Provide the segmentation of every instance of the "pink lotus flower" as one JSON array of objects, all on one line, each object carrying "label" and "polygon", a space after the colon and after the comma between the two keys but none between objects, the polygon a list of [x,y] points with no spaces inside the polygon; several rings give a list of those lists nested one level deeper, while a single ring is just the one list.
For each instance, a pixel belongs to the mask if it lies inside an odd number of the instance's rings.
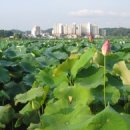
[{"label": "pink lotus flower", "polygon": [[88,41],[91,43],[93,43],[94,39],[93,35],[89,33],[87,33]]},{"label": "pink lotus flower", "polygon": [[105,56],[110,53],[111,50],[111,46],[109,40],[106,40],[103,45],[102,48],[102,54]]},{"label": "pink lotus flower", "polygon": [[95,38],[91,35],[89,35],[88,38],[89,42],[92,43],[93,43],[94,39]]}]

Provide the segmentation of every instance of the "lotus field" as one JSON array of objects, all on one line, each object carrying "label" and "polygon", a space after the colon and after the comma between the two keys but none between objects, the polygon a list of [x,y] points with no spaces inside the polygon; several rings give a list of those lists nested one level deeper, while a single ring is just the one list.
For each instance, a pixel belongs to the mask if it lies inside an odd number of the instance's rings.
[{"label": "lotus field", "polygon": [[0,42],[0,129],[3,130],[111,130],[130,130],[130,39],[96,39],[92,42],[87,39],[29,39],[25,40],[1,39]]}]

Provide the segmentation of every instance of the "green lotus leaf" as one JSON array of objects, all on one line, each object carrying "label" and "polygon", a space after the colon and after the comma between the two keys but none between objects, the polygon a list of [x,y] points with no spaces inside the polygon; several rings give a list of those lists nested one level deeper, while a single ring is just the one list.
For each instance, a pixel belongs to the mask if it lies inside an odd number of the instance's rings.
[{"label": "green lotus leaf", "polygon": [[[116,104],[120,98],[120,92],[116,87],[109,85],[107,85],[105,90],[106,96],[106,102],[112,104]],[[94,89],[92,89],[92,92],[95,97],[95,98],[97,102],[101,101],[103,103],[104,102],[103,99],[103,95],[104,91],[103,86],[100,86]]]},{"label": "green lotus leaf", "polygon": [[33,102],[29,102],[18,112],[23,115],[24,115],[29,112],[33,111],[32,104],[31,103]]},{"label": "green lotus leaf", "polygon": [[87,50],[80,56],[79,60],[76,61],[71,70],[71,73],[73,77],[74,79],[79,71],[80,70],[84,67],[85,67],[85,68],[91,64],[90,61],[95,53],[95,49],[91,48],[87,48]]},{"label": "green lotus leaf", "polygon": [[18,102],[22,103],[25,103],[29,101],[33,101],[31,100],[35,99],[39,97],[42,97],[44,95],[44,91],[43,87],[40,87],[36,88],[32,88],[26,92],[25,93],[16,95],[15,100],[15,104],[20,103]]},{"label": "green lotus leaf", "polygon": [[68,75],[69,73],[70,75],[70,71],[74,63],[75,63],[79,56],[78,54],[71,54],[70,57],[67,58],[63,63],[58,65],[53,71],[52,76],[54,77],[52,77],[56,85],[58,85],[64,82],[68,82],[67,83],[69,82]]},{"label": "green lotus leaf", "polygon": [[58,60],[62,59],[65,59],[69,56],[64,52],[56,51],[57,52],[53,52],[54,58],[55,56]]},{"label": "green lotus leaf", "polygon": [[125,115],[125,117],[121,114],[117,112],[112,108],[109,106],[107,106],[104,110],[97,114],[93,117],[87,120],[85,124],[84,122],[84,126],[80,129],[83,130],[110,130],[110,127],[113,130],[117,129],[120,130],[129,130],[130,128],[130,116],[126,117]]},{"label": "green lotus leaf", "polygon": [[23,81],[26,85],[31,86],[32,86],[33,82],[34,82],[35,78],[33,74],[27,74],[23,79]]},{"label": "green lotus leaf", "polygon": [[95,64],[103,66],[104,64],[104,58],[101,52],[97,51],[94,55],[93,57],[93,61]]},{"label": "green lotus leaf", "polygon": [[57,68],[55,68],[53,72],[53,76],[57,76],[55,77],[60,76],[60,74],[64,73],[66,73],[64,72],[69,73],[72,67],[77,60],[78,60],[79,56],[78,54],[71,54],[70,57],[67,58],[63,63],[58,65]]},{"label": "green lotus leaf", "polygon": [[126,52],[129,52],[130,48],[130,46],[129,42],[124,45],[123,46],[122,50]]},{"label": "green lotus leaf", "polygon": [[120,52],[116,52],[118,53],[113,53],[108,55],[107,57],[106,55],[106,68],[109,69],[107,70],[111,72],[112,71],[115,64],[123,60],[126,60],[130,57],[124,53]]},{"label": "green lotus leaf", "polygon": [[30,72],[31,73],[35,71],[35,68],[32,63],[26,62],[21,62],[21,66],[25,72]]},{"label": "green lotus leaf", "polygon": [[9,73],[8,70],[0,66],[0,82],[4,83],[9,81],[10,79]]},{"label": "green lotus leaf", "polygon": [[118,76],[112,75],[109,73],[107,73],[108,83],[113,86],[114,86],[120,90],[123,88],[123,84],[122,81]]},{"label": "green lotus leaf", "polygon": [[88,112],[88,109],[87,105],[86,107],[81,106],[80,108],[80,106],[74,109],[70,108],[65,108],[58,112],[53,114],[47,115],[46,114],[42,116],[41,117],[41,128],[43,128],[45,130],[59,130],[57,129],[62,130],[82,130],[82,126],[84,123],[86,121],[91,117],[93,116]]},{"label": "green lotus leaf", "polygon": [[39,121],[39,114],[41,113],[38,113],[38,109],[43,105],[45,100],[48,93],[48,88],[46,85],[44,88],[44,92],[45,92],[43,96],[39,98],[37,98],[33,100],[28,103],[19,111],[20,115],[18,118],[18,120],[16,122],[15,127],[18,127],[22,125],[23,122],[25,124],[28,125],[32,122],[33,123],[38,123]]},{"label": "green lotus leaf", "polygon": [[31,123],[29,127],[26,129],[29,130],[42,130],[42,128],[40,129],[41,125],[39,124],[35,124]]},{"label": "green lotus leaf", "polygon": [[6,91],[2,90],[0,92],[0,97],[5,98],[9,100],[10,98]]},{"label": "green lotus leaf", "polygon": [[[10,106],[12,105],[7,104],[9,105],[1,106],[0,107],[0,128],[3,128],[5,123],[6,124],[7,124],[14,118],[15,114],[14,109]],[[1,124],[3,124],[3,127],[1,127]]]},{"label": "green lotus leaf", "polygon": [[44,95],[41,95],[43,96],[35,99],[34,99],[26,104],[19,112],[19,113],[23,115],[27,113],[32,111],[37,110],[44,104],[46,98],[49,91],[49,87],[47,86],[46,86],[42,89],[44,89]]},{"label": "green lotus leaf", "polygon": [[17,56],[14,48],[10,48],[6,50],[5,51],[4,53],[5,57],[6,57],[10,59],[12,59],[16,57]]},{"label": "green lotus leaf", "polygon": [[47,85],[51,87],[55,86],[54,85],[54,82],[52,76],[52,70],[49,68],[45,68],[47,69],[41,70],[40,71],[36,76],[36,82],[38,82],[39,86],[42,86]]},{"label": "green lotus leaf", "polygon": [[0,66],[4,67],[15,66],[18,64],[15,62],[4,60],[0,60]]},{"label": "green lotus leaf", "polygon": [[17,46],[15,47],[15,51],[17,56],[22,56],[26,54],[26,48],[23,44],[22,46]]},{"label": "green lotus leaf", "polygon": [[[99,85],[103,85],[104,83],[104,77],[103,79],[104,72],[103,67],[98,69],[94,69],[92,68],[94,67],[89,67],[86,71],[85,70],[86,74],[83,74],[84,72],[82,74],[82,77],[84,75],[84,77],[78,78],[78,75],[75,82],[76,84],[80,84],[82,86],[89,88],[95,88],[99,86]],[[94,70],[94,72],[92,71]],[[86,75],[86,78],[85,76]]]},{"label": "green lotus leaf", "polygon": [[72,102],[71,106],[72,104],[74,105],[78,104],[82,105],[80,104],[84,105],[89,104],[94,100],[94,97],[91,92],[91,89],[90,89],[83,87],[79,86],[81,85],[69,86],[65,86],[61,87],[62,85],[59,87],[58,87],[54,90],[54,94],[55,98],[64,100],[64,101],[68,102],[69,95],[70,96],[72,96]]},{"label": "green lotus leaf", "polygon": [[106,89],[106,101],[111,103],[112,104],[116,104],[120,98],[120,93],[118,89],[116,87],[112,86],[107,86]]},{"label": "green lotus leaf", "polygon": [[118,58],[119,56],[121,60],[129,60],[130,58],[130,53],[128,52],[117,52],[116,55],[118,55]]},{"label": "green lotus leaf", "polygon": [[63,86],[65,85],[64,83],[62,87],[62,84],[59,88],[55,88],[54,93],[54,97],[58,100],[53,100],[53,99],[48,102],[45,109],[45,114],[48,115],[53,114],[59,112],[63,114],[64,113],[69,113],[75,110],[76,109],[80,109],[78,110],[85,108],[87,113],[91,113],[89,108],[87,104],[89,104],[94,100],[94,96],[92,95],[90,90],[83,87],[77,86]]},{"label": "green lotus leaf", "polygon": [[4,123],[3,125],[0,121],[0,128],[5,128],[6,126]]},{"label": "green lotus leaf", "polygon": [[130,77],[130,71],[127,67],[124,61],[122,61],[118,62],[118,63],[114,65],[113,70],[116,75],[120,76],[120,77],[122,80],[123,84],[129,86],[130,84],[130,80],[129,75]]},{"label": "green lotus leaf", "polygon": [[32,112],[28,112],[23,115],[20,115],[17,120],[15,124],[15,128],[19,127],[23,124],[28,125],[31,123],[38,123],[39,122],[39,118],[38,111],[30,111]]},{"label": "green lotus leaf", "polygon": [[7,83],[4,85],[4,88],[6,92],[9,96],[11,100],[14,100],[14,98],[17,94],[26,92],[26,90],[27,92],[29,88],[30,90],[30,86],[26,86],[25,83],[22,82],[22,81],[19,83],[13,82],[15,81],[11,81]]}]

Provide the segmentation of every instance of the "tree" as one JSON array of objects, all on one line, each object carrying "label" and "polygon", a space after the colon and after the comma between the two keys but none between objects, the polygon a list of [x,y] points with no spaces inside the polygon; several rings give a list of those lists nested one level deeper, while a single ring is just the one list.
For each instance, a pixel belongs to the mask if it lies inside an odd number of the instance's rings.
[{"label": "tree", "polygon": [[22,34],[20,33],[15,33],[14,36],[15,39],[21,39],[22,38]]}]

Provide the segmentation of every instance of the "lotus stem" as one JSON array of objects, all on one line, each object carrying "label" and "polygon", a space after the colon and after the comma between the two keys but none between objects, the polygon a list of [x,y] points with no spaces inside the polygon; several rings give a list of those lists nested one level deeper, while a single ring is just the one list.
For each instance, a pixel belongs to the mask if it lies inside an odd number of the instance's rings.
[{"label": "lotus stem", "polygon": [[104,103],[105,108],[106,106],[106,56],[104,56],[104,86],[103,93]]}]

